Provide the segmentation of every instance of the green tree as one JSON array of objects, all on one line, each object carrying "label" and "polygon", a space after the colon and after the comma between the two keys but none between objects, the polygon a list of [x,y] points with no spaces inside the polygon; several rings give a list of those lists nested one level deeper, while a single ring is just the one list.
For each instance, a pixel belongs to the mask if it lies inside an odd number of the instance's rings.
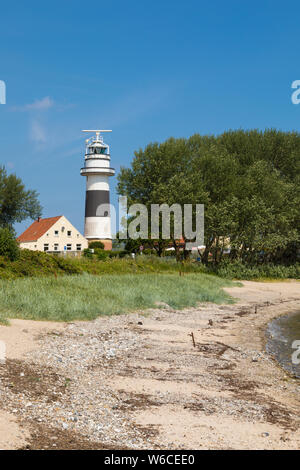
[{"label": "green tree", "polygon": [[[203,194],[203,190],[199,185],[194,176],[191,170],[191,155],[185,139],[175,139],[171,138],[162,144],[150,144],[143,150],[136,152],[130,169],[126,168],[122,168],[118,178],[118,190],[120,194],[127,196],[129,205],[136,203],[143,203],[147,208],[150,216],[151,211],[151,204],[161,204],[165,203],[170,206],[174,203],[179,204],[192,203],[201,200]],[[142,244],[156,249],[160,256],[171,241],[178,251],[178,241],[174,236],[174,229],[171,217],[171,227],[170,240],[166,240],[161,237],[152,240],[144,241]],[[159,233],[161,234],[161,225]],[[187,172],[189,176],[187,179]]]},{"label": "green tree", "polygon": [[0,228],[0,256],[4,256],[6,258],[11,259],[9,260],[14,261],[18,258],[19,254],[19,248],[14,234],[13,231],[8,228]]},{"label": "green tree", "polygon": [[33,190],[26,190],[24,185],[21,180],[14,174],[8,175],[4,167],[0,167],[0,227],[6,227],[13,228],[14,223],[23,221],[28,218],[35,219],[41,215],[42,209],[39,202],[37,193]]},{"label": "green tree", "polygon": [[[249,262],[295,262],[299,251],[300,215],[300,134],[295,132],[287,133],[271,129],[263,132],[258,130],[244,131],[228,131],[219,136],[202,136],[196,134],[188,139],[170,139],[160,144],[150,144],[143,150],[136,152],[130,168],[122,168],[119,177],[118,189],[119,193],[128,197],[129,204],[143,203],[150,209],[150,204],[194,204],[201,203],[205,205],[205,249],[201,256],[204,263],[212,262],[217,263],[222,261],[226,249],[230,247],[230,258],[237,258]],[[178,242],[171,229],[170,239],[177,250]]]}]

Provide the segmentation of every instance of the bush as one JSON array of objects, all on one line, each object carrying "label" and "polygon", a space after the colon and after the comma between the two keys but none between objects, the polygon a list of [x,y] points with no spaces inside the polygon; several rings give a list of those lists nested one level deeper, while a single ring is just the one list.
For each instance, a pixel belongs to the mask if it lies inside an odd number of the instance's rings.
[{"label": "bush", "polygon": [[92,251],[91,253],[90,249],[86,248],[88,249],[84,249],[83,252],[83,257],[90,258],[90,260],[93,256]]},{"label": "bush", "polygon": [[94,241],[90,243],[89,244],[89,248],[92,249],[99,249],[103,250],[104,248],[104,244],[100,241]]},{"label": "bush", "polygon": [[14,235],[8,228],[1,228],[0,231],[0,255],[12,261],[15,261],[19,256],[19,247]]},{"label": "bush", "polygon": [[95,248],[95,253],[97,257],[98,260],[103,261],[107,259],[109,255],[109,252],[104,250],[96,249]]},{"label": "bush", "polygon": [[108,253],[109,258],[124,258],[129,253],[125,250],[116,250],[112,251],[106,250],[106,253]]},{"label": "bush", "polygon": [[119,251],[114,251],[108,250],[106,251],[108,254],[109,258],[118,258],[119,256]]},{"label": "bush", "polygon": [[74,263],[71,259],[67,259],[60,256],[56,257],[57,256],[53,256],[53,259],[56,263],[58,268],[64,272],[66,274],[80,274],[82,271],[79,264]]},{"label": "bush", "polygon": [[164,256],[167,257],[176,257],[176,251],[174,250],[165,250],[164,252]]},{"label": "bush", "polygon": [[288,278],[295,279],[300,279],[300,264],[298,263],[291,265],[260,264],[255,265],[251,265],[238,260],[232,261],[228,260],[224,260],[221,264],[216,267],[208,268],[217,275],[224,278],[233,279],[251,280],[256,279],[284,279]]},{"label": "bush", "polygon": [[48,253],[24,249],[20,251],[18,259],[11,261],[8,257],[0,256],[0,279],[14,280],[23,277],[43,277],[48,276],[52,278],[66,274],[70,275],[88,273],[95,275],[124,274],[169,273],[175,273],[179,272],[201,274],[217,274],[223,278],[236,279],[282,279],[287,278],[300,279],[300,263],[288,266],[271,264],[251,265],[235,261],[226,260],[218,266],[207,265],[187,260],[179,264],[173,256],[160,258],[155,255],[147,255],[137,256],[133,260],[125,251],[113,252],[96,249],[97,254],[89,254],[80,258],[67,258]]},{"label": "bush", "polygon": [[156,252],[155,249],[147,248],[143,250],[142,253],[144,255],[150,255],[154,254],[155,256]]}]

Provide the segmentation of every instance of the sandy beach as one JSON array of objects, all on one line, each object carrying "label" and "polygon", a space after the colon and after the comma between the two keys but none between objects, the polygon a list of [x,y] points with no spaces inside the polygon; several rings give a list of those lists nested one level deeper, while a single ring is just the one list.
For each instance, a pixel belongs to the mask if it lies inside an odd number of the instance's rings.
[{"label": "sandy beach", "polygon": [[70,324],[12,320],[10,326],[0,326],[0,340],[5,341],[7,348],[6,363],[0,365],[0,449],[243,449],[298,449],[300,445],[300,382],[284,371],[265,351],[265,327],[271,319],[283,314],[300,310],[300,282],[245,282],[242,286],[226,289],[238,301],[232,305],[201,304],[197,307],[176,311],[165,305],[158,305],[156,309],[125,315],[99,318],[92,322],[75,322]]}]

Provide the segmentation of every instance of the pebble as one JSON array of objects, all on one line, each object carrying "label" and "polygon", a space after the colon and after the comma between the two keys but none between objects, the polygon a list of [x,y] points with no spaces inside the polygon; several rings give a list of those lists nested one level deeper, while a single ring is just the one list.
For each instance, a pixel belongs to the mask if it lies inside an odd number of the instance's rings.
[{"label": "pebble", "polygon": [[[72,431],[87,436],[92,440],[104,442],[110,445],[124,446],[137,449],[185,448],[173,442],[165,442],[166,437],[162,435],[150,434],[157,429],[150,426],[149,433],[135,425],[134,416],[136,412],[143,414],[143,407],[148,405],[141,402],[138,391],[122,389],[122,378],[135,379],[158,379],[157,387],[150,398],[158,406],[170,405],[183,408],[188,412],[212,415],[217,412],[225,416],[257,422],[265,422],[265,404],[241,398],[237,395],[231,398],[217,396],[193,396],[188,393],[178,393],[164,388],[169,380],[180,384],[184,381],[200,386],[199,390],[214,387],[221,391],[227,386],[223,376],[234,373],[220,368],[221,361],[215,356],[214,351],[218,351],[213,339],[206,345],[208,349],[204,352],[178,353],[176,347],[177,334],[175,330],[164,331],[164,335],[169,335],[170,339],[164,348],[157,342],[158,348],[149,345],[149,334],[145,335],[133,325],[144,325],[138,314],[121,316],[103,318],[85,323],[85,329],[79,323],[68,325],[60,336],[47,335],[41,339],[42,347],[30,353],[30,360],[39,366],[46,376],[48,367],[56,378],[49,381],[48,390],[44,390],[37,396],[29,389],[17,394],[9,389],[5,391],[10,409],[15,413],[19,413],[24,420],[31,419],[42,422],[51,427]],[[210,318],[216,325],[216,306],[205,305],[202,309],[186,309],[184,313],[186,327],[189,320],[193,326],[193,315],[200,328],[205,328]],[[264,362],[266,356],[254,350],[239,347],[239,351],[227,351],[225,366],[230,365],[233,361]],[[162,324],[170,313],[153,309],[153,316],[147,317],[147,327],[156,317]],[[181,325],[183,312],[173,311],[171,320]],[[152,369],[149,360],[162,364],[162,368]],[[109,383],[111,378],[119,381],[117,386],[113,386]],[[192,372],[195,364],[199,375]],[[268,437],[270,433],[263,433],[258,436]],[[145,387],[146,400],[148,391]],[[186,313],[190,315],[188,321]]]}]

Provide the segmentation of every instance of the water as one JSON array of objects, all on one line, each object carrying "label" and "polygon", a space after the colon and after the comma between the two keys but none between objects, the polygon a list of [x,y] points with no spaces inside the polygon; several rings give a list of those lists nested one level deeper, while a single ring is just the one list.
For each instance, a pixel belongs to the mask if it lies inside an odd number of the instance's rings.
[{"label": "water", "polygon": [[[300,379],[300,364],[293,363],[297,357],[300,361],[300,353],[297,355],[297,348],[292,347],[294,341],[299,341],[299,352],[300,350],[300,312],[283,316],[270,322],[267,328],[267,344],[266,348],[268,353],[272,354],[281,365],[285,369]],[[292,359],[293,352],[294,354]]]}]

